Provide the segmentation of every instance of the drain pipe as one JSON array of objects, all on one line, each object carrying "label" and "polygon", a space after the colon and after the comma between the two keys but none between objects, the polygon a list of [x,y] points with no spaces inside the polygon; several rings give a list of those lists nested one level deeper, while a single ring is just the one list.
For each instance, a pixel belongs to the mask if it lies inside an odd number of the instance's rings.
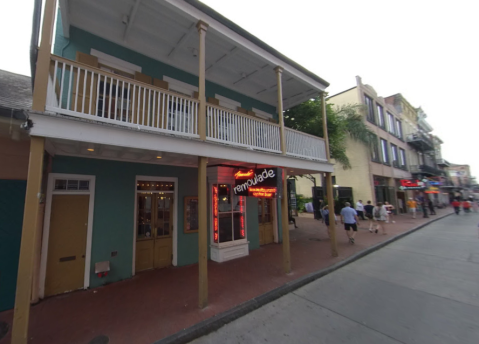
[{"label": "drain pipe", "polygon": [[30,49],[30,61],[31,75],[32,89],[33,91],[36,70],[36,66],[38,53],[39,38],[40,32],[41,18],[42,0],[35,0],[34,5],[32,25],[32,29]]}]

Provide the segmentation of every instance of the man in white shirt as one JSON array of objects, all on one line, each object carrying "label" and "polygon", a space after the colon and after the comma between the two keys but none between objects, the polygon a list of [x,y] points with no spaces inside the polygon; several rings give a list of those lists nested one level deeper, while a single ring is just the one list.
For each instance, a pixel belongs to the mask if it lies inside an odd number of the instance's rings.
[{"label": "man in white shirt", "polygon": [[362,204],[362,200],[359,200],[356,204],[356,210],[358,218],[361,218],[362,220],[366,220],[364,216],[364,205]]}]

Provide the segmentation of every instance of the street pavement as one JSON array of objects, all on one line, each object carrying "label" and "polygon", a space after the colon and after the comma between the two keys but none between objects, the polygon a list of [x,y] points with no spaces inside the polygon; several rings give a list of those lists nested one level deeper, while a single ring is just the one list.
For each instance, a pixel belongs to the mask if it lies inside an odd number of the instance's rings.
[{"label": "street pavement", "polygon": [[195,344],[228,343],[333,343],[377,344],[401,343],[436,344],[445,343],[479,344],[479,234],[478,230],[479,214],[463,214],[459,216],[453,215],[428,226],[349,265],[311,283],[221,328],[217,331],[191,342]]}]

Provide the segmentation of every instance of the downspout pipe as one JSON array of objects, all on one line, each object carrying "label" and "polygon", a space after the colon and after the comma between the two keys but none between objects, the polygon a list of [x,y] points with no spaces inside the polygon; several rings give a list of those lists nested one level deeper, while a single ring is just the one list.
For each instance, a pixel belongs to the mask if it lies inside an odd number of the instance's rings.
[{"label": "downspout pipe", "polygon": [[40,32],[41,18],[42,0],[34,0],[34,6],[32,24],[32,29],[30,49],[30,63],[31,73],[32,91],[34,87],[35,76],[36,70],[36,65],[38,53],[39,40]]}]

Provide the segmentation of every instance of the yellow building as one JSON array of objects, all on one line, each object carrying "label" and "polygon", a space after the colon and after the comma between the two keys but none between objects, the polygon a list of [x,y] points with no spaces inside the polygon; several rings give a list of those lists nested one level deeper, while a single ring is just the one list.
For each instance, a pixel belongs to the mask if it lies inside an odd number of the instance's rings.
[{"label": "yellow building", "polygon": [[[336,162],[333,182],[338,191],[338,197],[346,200],[347,196],[341,197],[341,189],[347,194],[345,187],[352,187],[352,197],[355,203],[361,199],[365,205],[369,199],[373,202],[382,201],[387,201],[404,211],[406,195],[400,188],[399,180],[412,178],[407,168],[410,156],[405,139],[405,134],[403,127],[405,116],[398,112],[395,107],[377,94],[373,87],[363,84],[360,77],[355,77],[358,85],[328,98],[328,102],[336,107],[351,104],[360,104],[365,106],[364,116],[365,122],[378,139],[373,149],[348,138],[347,153],[352,169],[345,169]],[[302,194],[306,197],[311,197],[313,183],[306,178],[299,178],[296,184],[296,194]],[[313,176],[317,179],[317,185],[321,186],[321,174]],[[415,120],[415,116],[411,115],[410,123]]]}]

